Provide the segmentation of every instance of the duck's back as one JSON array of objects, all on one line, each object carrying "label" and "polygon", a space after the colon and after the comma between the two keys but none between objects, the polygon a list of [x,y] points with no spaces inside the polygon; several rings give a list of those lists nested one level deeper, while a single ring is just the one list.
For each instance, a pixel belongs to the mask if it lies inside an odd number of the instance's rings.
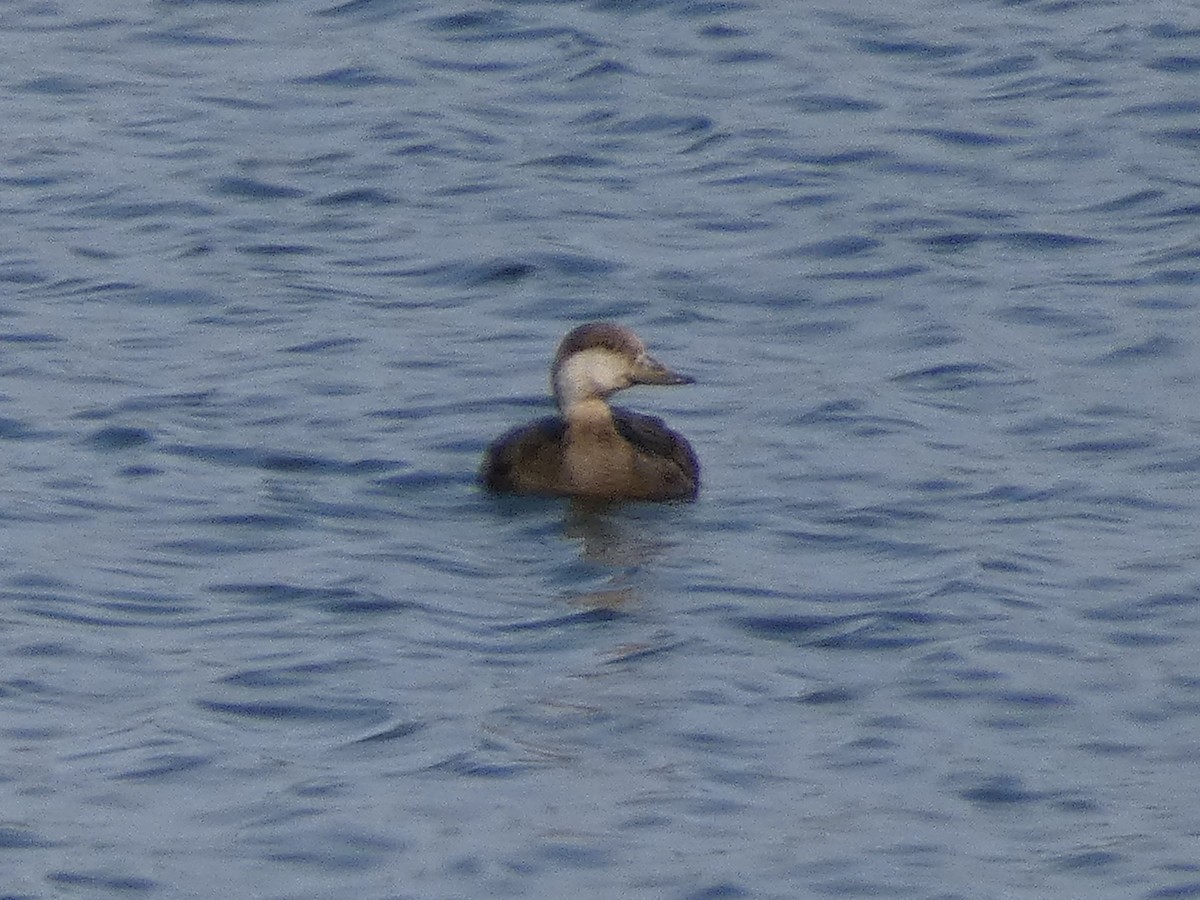
[{"label": "duck's back", "polygon": [[562,445],[566,430],[565,422],[560,416],[550,416],[513,429],[488,446],[480,473],[480,480],[487,490],[497,493],[524,493],[547,494],[561,493],[556,488],[559,482],[563,449]]},{"label": "duck's back", "polygon": [[700,481],[699,463],[692,448],[686,439],[671,429],[660,418],[613,407],[613,419],[619,434],[636,449],[642,484],[638,494],[644,499],[696,499]]}]

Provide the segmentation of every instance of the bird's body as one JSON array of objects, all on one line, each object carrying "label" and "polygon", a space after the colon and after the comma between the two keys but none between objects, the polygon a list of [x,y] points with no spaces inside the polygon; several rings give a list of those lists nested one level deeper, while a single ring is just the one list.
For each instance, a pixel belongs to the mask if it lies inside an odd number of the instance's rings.
[{"label": "bird's body", "polygon": [[649,356],[639,338],[629,329],[606,323],[594,323],[574,329],[561,343],[552,370],[552,382],[560,413],[511,430],[488,448],[480,474],[482,484],[491,492],[567,496],[606,500],[694,500],[699,488],[699,464],[687,440],[654,417],[608,406],[607,396],[632,384],[686,384],[693,380],[672,371]]}]

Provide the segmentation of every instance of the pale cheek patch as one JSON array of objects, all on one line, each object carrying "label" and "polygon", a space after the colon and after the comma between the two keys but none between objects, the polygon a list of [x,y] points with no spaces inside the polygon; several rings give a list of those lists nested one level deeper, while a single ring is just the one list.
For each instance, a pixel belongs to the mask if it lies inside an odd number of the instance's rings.
[{"label": "pale cheek patch", "polygon": [[581,400],[606,394],[628,385],[628,364],[624,358],[606,350],[585,350],[569,357],[558,372],[555,385],[556,394],[562,406],[569,406]]}]

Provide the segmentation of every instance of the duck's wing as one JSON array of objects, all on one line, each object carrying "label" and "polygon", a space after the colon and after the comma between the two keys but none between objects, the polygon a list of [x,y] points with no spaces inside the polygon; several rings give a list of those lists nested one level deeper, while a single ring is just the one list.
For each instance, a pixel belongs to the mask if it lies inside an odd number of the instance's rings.
[{"label": "duck's wing", "polygon": [[692,447],[684,437],[667,426],[662,419],[621,408],[613,407],[612,412],[614,422],[621,436],[633,445],[641,455],[654,459],[662,470],[660,476],[667,487],[663,495],[669,498],[694,499],[699,489],[700,477],[700,466]]},{"label": "duck's wing", "polygon": [[565,421],[557,416],[551,416],[512,429],[490,445],[486,451],[479,475],[480,482],[487,490],[497,493],[534,493],[551,492],[556,481],[562,453],[561,446],[565,430]]}]

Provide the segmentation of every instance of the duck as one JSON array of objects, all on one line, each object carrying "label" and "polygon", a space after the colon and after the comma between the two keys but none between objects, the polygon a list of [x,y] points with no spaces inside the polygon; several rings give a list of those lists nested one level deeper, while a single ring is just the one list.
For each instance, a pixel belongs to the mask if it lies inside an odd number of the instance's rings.
[{"label": "duck", "polygon": [[485,490],[495,494],[528,494],[601,500],[688,501],[696,499],[700,483],[700,466],[689,442],[656,417],[608,405],[612,394],[635,385],[686,385],[695,381],[652,358],[641,338],[629,328],[612,322],[592,322],[575,327],[561,340],[554,358],[549,378],[559,413],[515,428],[488,445],[478,477]]}]

